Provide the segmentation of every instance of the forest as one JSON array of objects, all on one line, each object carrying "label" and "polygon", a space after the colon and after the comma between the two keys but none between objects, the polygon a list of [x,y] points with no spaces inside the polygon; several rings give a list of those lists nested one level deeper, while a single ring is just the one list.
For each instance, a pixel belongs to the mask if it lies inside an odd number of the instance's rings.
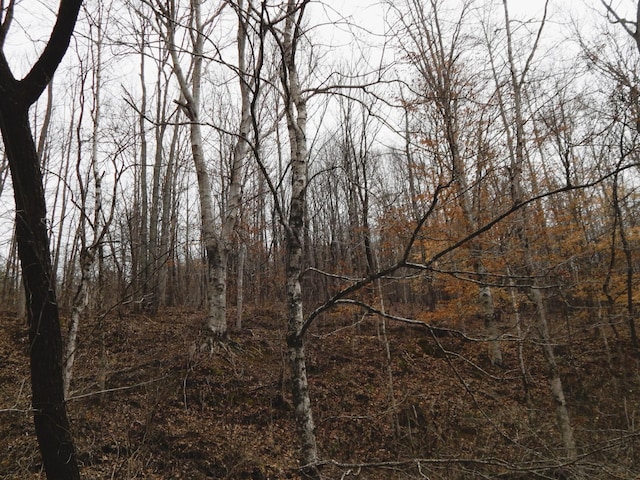
[{"label": "forest", "polygon": [[640,0],[627,0],[441,0],[61,0],[56,7],[29,0],[0,2],[0,343],[0,479],[100,479],[640,479],[640,343],[636,323],[640,299]]}]

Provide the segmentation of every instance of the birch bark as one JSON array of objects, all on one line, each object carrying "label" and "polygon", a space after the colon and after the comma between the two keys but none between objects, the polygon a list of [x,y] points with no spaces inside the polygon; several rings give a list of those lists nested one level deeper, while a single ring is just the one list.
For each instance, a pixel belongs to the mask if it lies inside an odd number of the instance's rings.
[{"label": "birch bark", "polygon": [[160,20],[165,26],[164,36],[172,61],[173,68],[178,82],[182,98],[180,103],[189,122],[189,127],[191,151],[197,178],[201,218],[201,235],[205,250],[207,263],[206,291],[207,307],[206,325],[209,336],[208,343],[223,337],[227,334],[226,313],[226,276],[227,258],[219,236],[216,232],[211,182],[202,140],[202,126],[200,118],[201,92],[205,37],[201,11],[201,2],[192,0],[190,4],[191,56],[190,81],[181,67],[180,48],[176,42],[176,25],[179,24],[175,10],[157,4]]},{"label": "birch bark", "polygon": [[[81,147],[81,124],[78,125],[78,154],[76,170],[79,178],[82,211],[80,217],[77,232],[77,237],[80,242],[79,262],[80,272],[80,279],[72,303],[71,321],[69,327],[65,348],[65,357],[63,374],[65,399],[69,397],[79,329],[82,317],[90,302],[91,289],[98,297],[100,294],[103,250],[102,241],[108,227],[103,221],[102,190],[102,179],[103,175],[99,167],[98,150],[100,130],[101,108],[102,62],[102,44],[103,38],[102,21],[98,20],[95,26],[96,31],[92,47],[92,63],[93,73],[91,118],[92,126],[91,155],[91,166],[94,194],[93,212],[89,215],[90,208],[87,204],[88,186],[84,184],[80,173],[82,156]],[[98,260],[98,284],[91,288],[91,273],[96,260]],[[87,218],[91,214],[91,242],[87,242]],[[81,109],[84,109],[84,101],[81,101]],[[97,300],[96,304],[100,305],[101,301]],[[84,115],[81,110],[80,119]],[[91,37],[94,34],[92,26]]]},{"label": "birch bark", "polygon": [[[250,73],[247,67],[247,48],[249,12],[252,8],[252,0],[249,0],[246,10],[244,0],[238,0],[237,4],[238,22],[237,39],[238,61],[238,75],[241,100],[240,122],[238,134],[233,152],[231,167],[231,172],[226,215],[222,227],[222,241],[226,248],[227,256],[231,249],[235,227],[240,214],[240,209],[242,197],[242,186],[243,182],[242,175],[244,163],[249,147],[249,139],[252,127],[251,106],[251,89],[256,86],[256,72]],[[246,247],[242,246],[239,249],[239,261],[237,283],[238,290],[237,295],[237,311],[236,328],[241,328],[242,308],[242,279]],[[258,62],[262,62],[259,57]]]},{"label": "birch bark", "polygon": [[[205,35],[205,22],[202,17],[201,4],[198,0],[191,0],[189,14],[191,46],[191,56],[190,79],[186,76],[181,66],[179,54],[181,50],[176,43],[176,13],[167,6],[156,4],[156,10],[165,29],[163,33],[170,55],[182,97],[180,103],[189,121],[191,150],[197,178],[201,215],[201,232],[207,260],[207,283],[206,287],[207,309],[206,325],[209,337],[206,342],[211,347],[215,341],[227,336],[227,299],[227,267],[242,197],[242,165],[247,150],[251,121],[250,116],[249,83],[247,79],[245,56],[246,32],[243,22],[239,23],[238,46],[239,73],[242,99],[241,116],[238,138],[235,145],[231,167],[231,177],[228,189],[226,207],[221,214],[221,223],[217,232],[213,202],[212,185],[202,139],[202,122],[200,115]],[[220,14],[221,8],[213,14]]]},{"label": "birch bark", "polygon": [[303,17],[306,1],[299,4],[293,0],[288,0],[286,8],[286,18],[282,41],[283,68],[281,78],[285,95],[284,104],[289,136],[291,169],[291,192],[288,223],[285,227],[286,233],[286,290],[288,302],[288,318],[286,339],[292,378],[292,391],[296,422],[301,442],[300,462],[304,474],[315,479],[320,479],[317,467],[318,457],[314,423],[309,394],[303,331],[304,321],[301,282],[300,278],[302,269],[308,163],[308,157],[306,133],[307,113],[306,100],[302,94],[296,62],[296,49],[300,33],[300,23]]}]

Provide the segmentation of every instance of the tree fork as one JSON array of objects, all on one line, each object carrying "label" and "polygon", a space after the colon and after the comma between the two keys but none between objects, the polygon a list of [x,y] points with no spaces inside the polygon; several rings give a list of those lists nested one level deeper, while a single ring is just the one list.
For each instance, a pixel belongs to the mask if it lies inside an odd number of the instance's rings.
[{"label": "tree fork", "polygon": [[52,33],[42,53],[26,76],[20,81],[15,79],[4,53],[4,44],[13,16],[13,1],[3,10],[0,25],[0,127],[12,177],[16,211],[16,237],[26,295],[27,318],[29,327],[32,398],[35,430],[48,480],[80,480],[80,475],[63,394],[62,361],[62,341],[47,227],[46,207],[40,162],[29,121],[29,108],[40,96],[50,82],[68,47],[81,4],[81,0],[61,0]]}]

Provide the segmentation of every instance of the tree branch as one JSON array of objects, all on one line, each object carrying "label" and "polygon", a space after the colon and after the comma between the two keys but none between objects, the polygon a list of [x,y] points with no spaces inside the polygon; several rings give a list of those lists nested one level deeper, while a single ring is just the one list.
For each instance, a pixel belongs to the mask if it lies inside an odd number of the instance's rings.
[{"label": "tree branch", "polygon": [[75,26],[79,10],[82,4],[82,0],[61,0],[55,24],[48,42],[44,50],[29,72],[19,84],[24,93],[24,100],[28,106],[34,104],[51,80],[67,49]]}]

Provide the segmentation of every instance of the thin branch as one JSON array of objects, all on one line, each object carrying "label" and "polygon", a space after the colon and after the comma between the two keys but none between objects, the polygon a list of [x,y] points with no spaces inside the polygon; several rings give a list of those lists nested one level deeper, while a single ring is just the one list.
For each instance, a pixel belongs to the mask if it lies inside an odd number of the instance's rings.
[{"label": "thin branch", "polygon": [[424,264],[413,263],[408,261],[413,247],[424,224],[434,210],[439,198],[439,194],[446,186],[439,185],[427,211],[416,225],[412,234],[408,241],[403,254],[399,260],[394,264],[358,281],[334,294],[331,298],[311,312],[308,316],[299,334],[302,337],[317,317],[347,297],[374,281],[392,274],[401,268],[405,267],[419,270],[432,271],[434,265],[437,261],[461,247],[477,237],[488,231],[494,226],[521,209],[528,205],[544,198],[566,192],[593,187],[622,171],[640,166],[637,162],[632,162],[602,176],[590,182],[578,185],[568,185],[546,192],[537,195],[513,205],[508,209],[480,227],[448,247],[435,254]]},{"label": "thin branch", "polygon": [[78,395],[72,396],[65,400],[68,402],[73,400],[77,400],[99,395],[116,392],[124,391],[134,389],[143,386],[159,382],[169,378],[168,374],[164,376],[135,384],[126,386],[118,387],[96,391]]},{"label": "thin branch", "polygon": [[[618,13],[614,10],[610,3],[605,2],[605,0],[601,0],[602,5],[606,8],[607,12],[613,16],[614,20],[612,23],[619,23],[631,37],[635,39],[637,35],[637,27],[638,23],[628,20],[625,18],[620,17]],[[628,25],[636,25],[636,31],[632,30]],[[637,17],[640,18],[640,5],[637,11]]]},{"label": "thin branch", "polygon": [[4,12],[4,17],[0,26],[0,49],[3,49],[10,27],[14,17],[15,0],[10,0],[9,4],[7,5],[6,10],[3,8]]}]

